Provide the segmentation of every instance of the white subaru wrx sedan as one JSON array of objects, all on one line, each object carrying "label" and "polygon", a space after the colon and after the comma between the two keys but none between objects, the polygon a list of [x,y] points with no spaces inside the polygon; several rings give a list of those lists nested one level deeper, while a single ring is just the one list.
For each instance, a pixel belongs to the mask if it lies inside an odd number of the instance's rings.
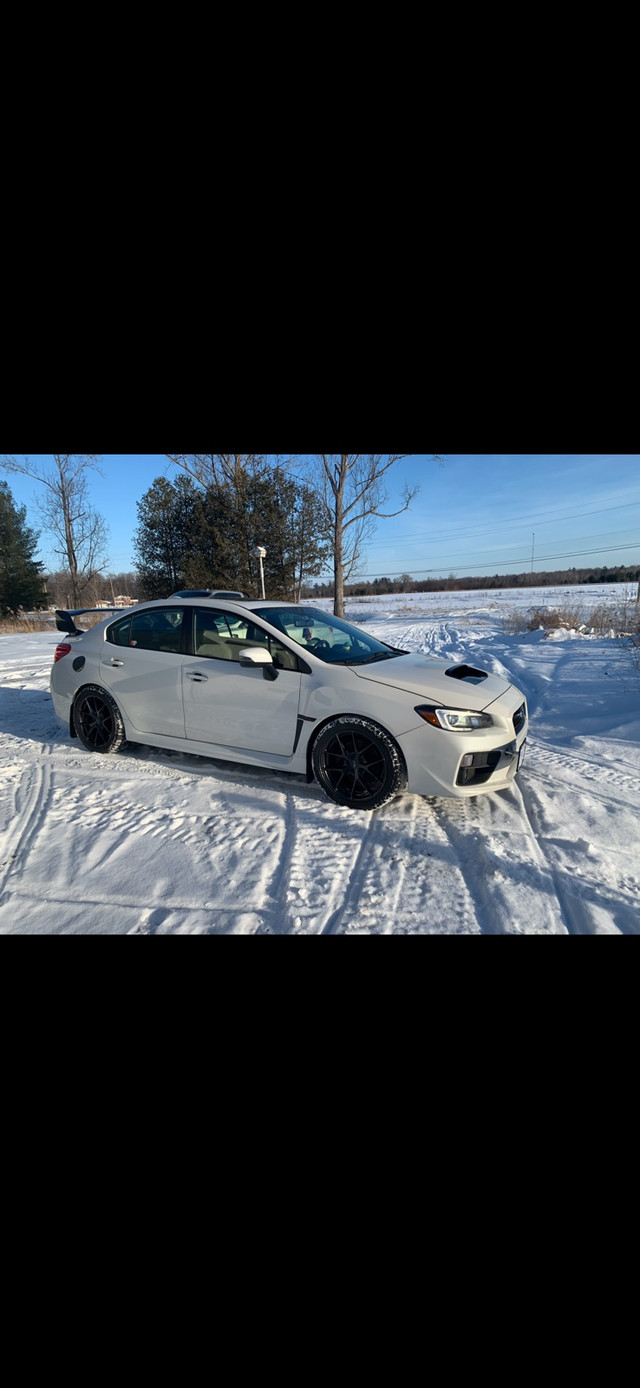
[{"label": "white subaru wrx sedan", "polygon": [[355,809],[376,810],[403,790],[421,795],[466,797],[508,787],[521,765],[529,723],[524,695],[508,681],[476,668],[394,648],[343,620],[309,606],[281,602],[174,597],[118,611],[89,631],[80,631],[73,620],[80,612],[57,612],[58,629],[68,634],[56,649],[50,684],[56,714],[91,753],[115,753],[128,741],[307,775],[337,804]]}]

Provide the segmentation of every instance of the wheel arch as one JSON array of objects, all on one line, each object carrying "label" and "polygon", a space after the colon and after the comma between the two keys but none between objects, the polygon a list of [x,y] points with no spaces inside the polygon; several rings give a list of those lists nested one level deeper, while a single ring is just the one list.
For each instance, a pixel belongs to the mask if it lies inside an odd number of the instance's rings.
[{"label": "wheel arch", "polygon": [[71,704],[69,725],[70,737],[78,738],[77,729],[75,723],[75,706],[77,700],[84,690],[91,688],[107,695],[116,706],[124,727],[126,737],[129,742],[128,729],[128,720],[116,695],[106,686],[101,684],[95,679],[88,679],[75,690]]},{"label": "wheel arch", "polygon": [[378,729],[391,739],[396,747],[408,776],[408,772],[405,757],[395,734],[377,719],[361,712],[357,713],[344,711],[336,713],[332,713],[323,718],[313,729],[307,743],[306,752],[306,777],[308,784],[315,780],[312,767],[312,756],[313,748],[317,739],[325,727],[337,719],[344,718],[359,720],[363,720],[367,723],[375,725]]}]

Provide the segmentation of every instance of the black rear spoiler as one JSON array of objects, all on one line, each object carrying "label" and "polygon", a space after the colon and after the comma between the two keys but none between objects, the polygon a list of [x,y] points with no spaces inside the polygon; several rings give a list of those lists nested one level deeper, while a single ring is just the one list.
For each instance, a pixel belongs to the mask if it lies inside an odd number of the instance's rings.
[{"label": "black rear spoiler", "polygon": [[71,610],[60,610],[56,609],[55,613],[56,621],[56,626],[58,630],[73,635],[78,635],[83,634],[83,630],[77,628],[73,620],[75,617],[89,613],[99,613],[106,618],[111,612],[122,611],[123,609],[115,605],[111,607],[94,608]]}]

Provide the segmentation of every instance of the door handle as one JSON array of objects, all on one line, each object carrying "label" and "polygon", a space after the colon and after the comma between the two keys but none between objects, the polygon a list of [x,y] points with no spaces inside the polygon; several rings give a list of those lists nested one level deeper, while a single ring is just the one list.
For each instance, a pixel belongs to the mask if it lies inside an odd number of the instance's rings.
[{"label": "door handle", "polygon": [[112,666],[119,667],[123,666],[124,662],[122,659],[112,658],[110,660],[106,660],[102,663],[109,664]]},{"label": "door handle", "polygon": [[198,682],[207,682],[208,678],[205,674],[199,673],[193,673],[188,675],[188,677],[191,681]]}]

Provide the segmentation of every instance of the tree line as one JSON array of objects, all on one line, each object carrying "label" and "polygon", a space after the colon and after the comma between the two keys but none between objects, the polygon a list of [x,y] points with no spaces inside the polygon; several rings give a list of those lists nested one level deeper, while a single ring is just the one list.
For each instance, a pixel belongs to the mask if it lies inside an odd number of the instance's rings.
[{"label": "tree line", "polygon": [[[90,502],[89,476],[101,472],[99,455],[50,455],[50,461],[2,455],[0,465],[6,472],[32,478],[41,488],[35,503],[59,565],[47,575],[34,555],[40,533],[27,527],[24,508],[17,508],[4,483],[5,573],[13,566],[14,582],[0,593],[6,611],[47,605],[88,606],[113,597],[116,586],[138,600],[166,596],[180,587],[217,587],[239,589],[260,597],[258,547],[265,549],[264,580],[269,597],[296,600],[319,574],[332,565],[334,613],[343,616],[345,587],[365,561],[365,547],[377,519],[400,514],[408,508],[419,487],[405,487],[400,505],[388,512],[386,484],[389,470],[407,454],[316,454],[312,455],[204,454],[164,455],[179,472],[174,480],[159,476],[137,504],[138,524],[134,540],[136,576],[107,574],[108,527]],[[9,562],[20,531],[23,550],[23,568]],[[444,462],[442,455],[431,455],[433,461]]]},{"label": "tree line", "polygon": [[[349,597],[382,595],[398,593],[414,593],[500,589],[601,584],[608,583],[640,583],[640,566],[617,565],[553,571],[541,571],[475,576],[461,575],[417,580],[407,573],[396,578],[384,577],[345,585],[345,594]],[[328,582],[309,585],[303,592],[302,597],[332,597],[333,585]]]}]

